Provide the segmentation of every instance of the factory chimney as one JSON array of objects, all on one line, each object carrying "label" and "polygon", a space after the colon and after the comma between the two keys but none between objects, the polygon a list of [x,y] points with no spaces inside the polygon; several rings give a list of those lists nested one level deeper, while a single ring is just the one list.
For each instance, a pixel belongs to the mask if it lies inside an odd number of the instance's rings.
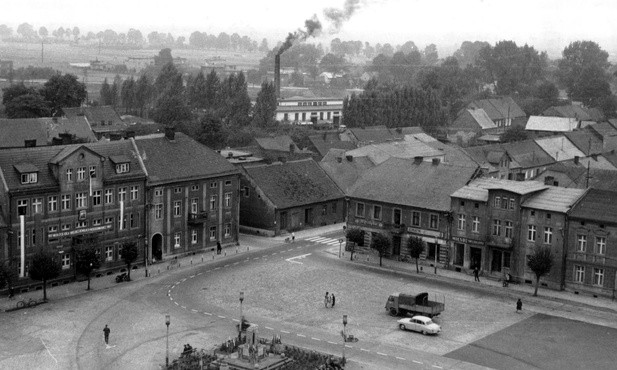
[{"label": "factory chimney", "polygon": [[280,77],[280,54],[277,53],[275,56],[274,75],[275,92],[276,94],[277,99],[280,99],[280,88],[281,84]]}]

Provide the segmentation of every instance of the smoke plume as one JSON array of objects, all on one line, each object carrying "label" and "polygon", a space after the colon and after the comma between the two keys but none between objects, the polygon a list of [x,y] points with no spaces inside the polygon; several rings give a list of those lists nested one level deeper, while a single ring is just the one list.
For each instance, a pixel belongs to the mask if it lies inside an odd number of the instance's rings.
[{"label": "smoke plume", "polygon": [[324,9],[324,14],[325,18],[331,22],[334,28],[329,32],[334,33],[339,31],[345,21],[348,21],[355,12],[360,6],[360,0],[346,0],[343,9],[334,8],[330,8]]},{"label": "smoke plume", "polygon": [[322,26],[316,15],[315,15],[310,19],[305,20],[305,30],[299,29],[292,33],[289,33],[286,39],[279,49],[278,54],[279,55],[281,54],[291,47],[297,41],[301,42],[305,41],[308,37],[316,36],[321,32]]}]

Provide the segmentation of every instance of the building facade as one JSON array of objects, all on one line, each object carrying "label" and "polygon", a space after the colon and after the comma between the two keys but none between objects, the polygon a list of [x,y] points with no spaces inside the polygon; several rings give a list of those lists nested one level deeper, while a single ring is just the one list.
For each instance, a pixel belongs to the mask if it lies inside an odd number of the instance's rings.
[{"label": "building facade", "polygon": [[279,99],[277,106],[275,119],[282,122],[286,122],[303,125],[307,124],[328,123],[338,126],[341,121],[343,106],[343,99],[331,98],[313,98],[293,97],[285,99]]}]

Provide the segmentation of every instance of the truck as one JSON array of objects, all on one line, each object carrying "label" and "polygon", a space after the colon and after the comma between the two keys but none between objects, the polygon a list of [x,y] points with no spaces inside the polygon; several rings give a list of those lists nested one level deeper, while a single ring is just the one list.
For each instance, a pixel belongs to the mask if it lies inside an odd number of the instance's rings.
[{"label": "truck", "polygon": [[385,308],[388,313],[393,316],[416,314],[431,317],[439,315],[445,308],[445,298],[442,298],[441,301],[429,300],[429,296],[427,292],[423,292],[415,295],[397,292],[390,295],[386,303]]}]

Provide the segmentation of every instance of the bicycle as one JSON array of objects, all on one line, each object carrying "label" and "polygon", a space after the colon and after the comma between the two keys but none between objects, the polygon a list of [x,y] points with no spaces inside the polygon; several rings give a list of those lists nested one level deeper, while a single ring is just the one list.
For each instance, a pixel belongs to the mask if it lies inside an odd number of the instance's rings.
[{"label": "bicycle", "polygon": [[37,300],[30,298],[28,301],[24,300],[18,301],[16,305],[17,307],[18,308],[33,307],[39,304],[38,300]]}]

